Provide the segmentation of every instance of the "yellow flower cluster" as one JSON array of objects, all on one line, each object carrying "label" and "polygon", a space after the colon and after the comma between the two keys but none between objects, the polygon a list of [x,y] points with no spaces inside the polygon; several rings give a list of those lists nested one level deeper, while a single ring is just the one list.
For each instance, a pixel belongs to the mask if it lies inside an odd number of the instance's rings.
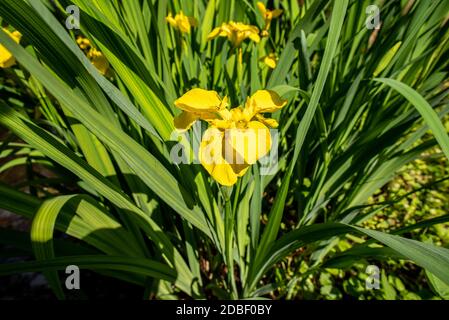
[{"label": "yellow flower cluster", "polygon": [[[231,22],[224,23],[219,27],[213,29],[208,36],[208,41],[220,36],[223,37],[227,37],[234,47],[239,47],[244,40],[248,38],[257,43],[260,41],[260,36],[264,37],[268,36],[268,31],[270,27],[272,19],[279,17],[284,12],[280,9],[268,10],[262,2],[258,2],[257,5],[265,21],[265,27],[259,34],[259,30],[257,27],[239,22],[229,21]],[[183,33],[190,33],[191,28],[197,26],[198,24],[197,20],[193,17],[187,16],[181,11],[173,17],[171,13],[166,17],[166,21],[174,28],[179,30]]]},{"label": "yellow flower cluster", "polygon": [[217,92],[197,88],[189,91],[175,101],[175,106],[184,111],[174,119],[175,127],[179,130],[188,130],[196,120],[206,120],[210,126],[203,135],[199,150],[198,157],[202,165],[215,180],[222,185],[231,186],[236,183],[238,178],[244,175],[250,166],[268,153],[271,148],[271,136],[268,127],[275,128],[279,125],[276,120],[264,117],[262,113],[271,113],[279,110],[287,104],[286,100],[282,99],[276,92],[268,90],[259,90],[246,100],[245,106],[228,109],[228,97],[221,99]]},{"label": "yellow flower cluster", "polygon": [[227,37],[229,41],[233,44],[234,47],[239,47],[244,40],[248,38],[257,43],[260,41],[259,30],[257,27],[251,25],[247,25],[240,22],[234,22],[232,21],[228,23],[224,23],[219,27],[213,29],[208,36],[207,40],[211,40],[219,36],[223,37]]},{"label": "yellow flower cluster", "polygon": [[[11,52],[10,52],[2,45],[0,45],[0,68],[7,68],[11,67],[16,63],[16,59],[14,57]],[[9,35],[16,43],[20,42],[22,36],[20,32],[16,31],[10,32],[5,28],[3,28],[3,31]]]},{"label": "yellow flower cluster", "polygon": [[261,58],[261,61],[265,63],[269,68],[273,69],[276,67],[277,63],[277,57],[275,53],[271,53]]},{"label": "yellow flower cluster", "polygon": [[189,34],[191,30],[191,27],[195,27],[198,25],[197,20],[193,17],[186,16],[181,10],[181,12],[177,14],[176,14],[174,18],[171,13],[166,17],[166,21],[174,28],[177,29],[183,33],[185,33]]},{"label": "yellow flower cluster", "polygon": [[264,37],[268,36],[268,31],[271,25],[271,21],[275,18],[279,17],[282,13],[283,11],[280,9],[268,10],[262,2],[258,2],[257,4],[258,8],[261,13],[263,17],[265,22],[265,26],[263,30],[261,32],[261,36]]},{"label": "yellow flower cluster", "polygon": [[106,75],[109,69],[109,63],[104,55],[99,51],[93,47],[91,45],[90,41],[86,38],[79,36],[76,41],[79,47],[84,51],[86,55],[94,66],[98,69],[101,74]]}]

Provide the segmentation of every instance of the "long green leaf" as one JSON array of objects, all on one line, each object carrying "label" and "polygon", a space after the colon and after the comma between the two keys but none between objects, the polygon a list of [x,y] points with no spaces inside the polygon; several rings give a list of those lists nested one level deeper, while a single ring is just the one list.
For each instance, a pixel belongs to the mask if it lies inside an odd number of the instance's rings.
[{"label": "long green leaf", "polygon": [[412,88],[405,84],[395,79],[379,78],[374,79],[374,80],[388,85],[397,91],[407,99],[417,110],[421,115],[426,123],[432,131],[441,148],[448,159],[449,159],[449,137],[446,131],[437,114],[426,100],[417,92]]}]

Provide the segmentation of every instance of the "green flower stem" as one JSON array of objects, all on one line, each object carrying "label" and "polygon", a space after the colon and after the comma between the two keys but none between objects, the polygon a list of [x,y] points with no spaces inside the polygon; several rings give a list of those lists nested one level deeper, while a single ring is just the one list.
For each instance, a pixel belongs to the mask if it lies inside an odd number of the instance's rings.
[{"label": "green flower stem", "polygon": [[235,279],[234,272],[233,249],[233,239],[234,217],[234,212],[231,207],[231,199],[232,187],[226,187],[224,185],[221,189],[225,204],[225,262],[227,266],[228,272],[228,281],[232,288],[232,299],[238,299],[238,294]]}]

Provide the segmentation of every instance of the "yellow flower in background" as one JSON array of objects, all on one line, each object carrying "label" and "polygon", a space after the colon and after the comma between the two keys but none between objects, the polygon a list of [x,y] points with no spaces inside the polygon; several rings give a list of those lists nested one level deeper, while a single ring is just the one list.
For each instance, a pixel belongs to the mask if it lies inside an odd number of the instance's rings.
[{"label": "yellow flower in background", "polygon": [[191,27],[195,27],[198,25],[197,20],[193,17],[189,17],[185,15],[184,15],[182,11],[179,12],[181,13],[176,14],[174,18],[171,13],[166,17],[166,21],[174,28],[179,30],[184,33],[190,33]]},{"label": "yellow flower in background", "polygon": [[91,46],[90,41],[86,38],[79,36],[76,41],[79,47],[83,50],[88,50]]},{"label": "yellow flower in background", "polygon": [[76,41],[78,45],[83,51],[91,62],[97,69],[102,75],[106,75],[108,71],[110,66],[109,63],[104,55],[98,50],[93,47],[88,39],[81,36],[78,36]]},{"label": "yellow flower in background", "polygon": [[244,107],[238,107],[231,109],[227,109],[227,98],[221,99],[217,92],[200,89],[192,89],[175,101],[175,106],[184,111],[174,119],[175,127],[182,130],[186,130],[196,121],[200,119],[207,121],[210,125],[202,137],[198,155],[199,160],[208,173],[220,184],[226,186],[231,186],[236,183],[238,178],[244,175],[250,166],[268,153],[271,148],[271,136],[268,127],[276,128],[278,124],[276,120],[264,117],[261,113],[271,113],[279,110],[286,105],[287,101],[280,98],[278,94],[269,90],[259,90],[247,99]]},{"label": "yellow flower in background", "polygon": [[257,43],[260,41],[259,33],[259,29],[256,27],[251,25],[247,25],[240,22],[235,22],[231,21],[228,23],[223,23],[221,26],[214,29],[210,32],[207,39],[210,40],[214,39],[219,36],[223,37],[227,37],[229,41],[233,44],[234,47],[239,47],[244,40],[248,38]]},{"label": "yellow flower in background", "polygon": [[87,55],[93,65],[98,69],[101,74],[106,75],[107,72],[109,68],[109,63],[104,55],[99,51],[94,48],[91,48],[88,53]]},{"label": "yellow flower in background", "polygon": [[277,57],[275,53],[271,53],[261,58],[260,60],[266,64],[269,68],[273,69],[276,67],[277,63]]},{"label": "yellow flower in background", "polygon": [[271,25],[272,18],[273,19],[278,17],[282,14],[283,10],[280,9],[268,10],[262,2],[258,2],[257,4],[258,8],[261,13],[263,17],[265,22],[265,26],[264,28],[261,32],[261,36],[264,37],[268,36],[268,31]]},{"label": "yellow flower in background", "polygon": [[[3,68],[8,68],[12,66],[16,63],[16,60],[12,54],[12,53],[7,50],[4,46],[0,44],[0,67]],[[10,32],[5,28],[3,28],[3,31],[7,33],[16,43],[20,42],[22,36],[20,32],[16,31]]]}]

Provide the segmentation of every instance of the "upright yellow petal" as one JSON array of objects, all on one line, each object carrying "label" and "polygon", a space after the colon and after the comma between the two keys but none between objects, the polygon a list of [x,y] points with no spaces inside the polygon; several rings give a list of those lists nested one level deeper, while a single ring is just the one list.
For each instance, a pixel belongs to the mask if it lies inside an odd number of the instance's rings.
[{"label": "upright yellow petal", "polygon": [[174,102],[175,106],[182,110],[192,112],[217,112],[221,110],[222,106],[222,101],[219,96],[217,92],[212,90],[207,90],[196,88],[189,91]]},{"label": "upright yellow petal", "polygon": [[237,175],[229,163],[224,159],[222,154],[223,146],[223,137],[224,133],[217,128],[211,127],[204,134],[200,145],[198,157],[201,163],[208,173],[221,185],[230,186],[234,185],[237,181]]},{"label": "upright yellow petal", "polygon": [[190,33],[190,29],[191,27],[190,22],[188,17],[184,15],[182,11],[180,13],[176,15],[175,19],[177,23],[177,25],[180,31],[186,33]]},{"label": "upright yellow petal", "polygon": [[250,101],[255,107],[256,111],[260,113],[271,113],[279,110],[287,104],[287,100],[281,98],[276,92],[269,90],[258,90],[251,96]]}]

